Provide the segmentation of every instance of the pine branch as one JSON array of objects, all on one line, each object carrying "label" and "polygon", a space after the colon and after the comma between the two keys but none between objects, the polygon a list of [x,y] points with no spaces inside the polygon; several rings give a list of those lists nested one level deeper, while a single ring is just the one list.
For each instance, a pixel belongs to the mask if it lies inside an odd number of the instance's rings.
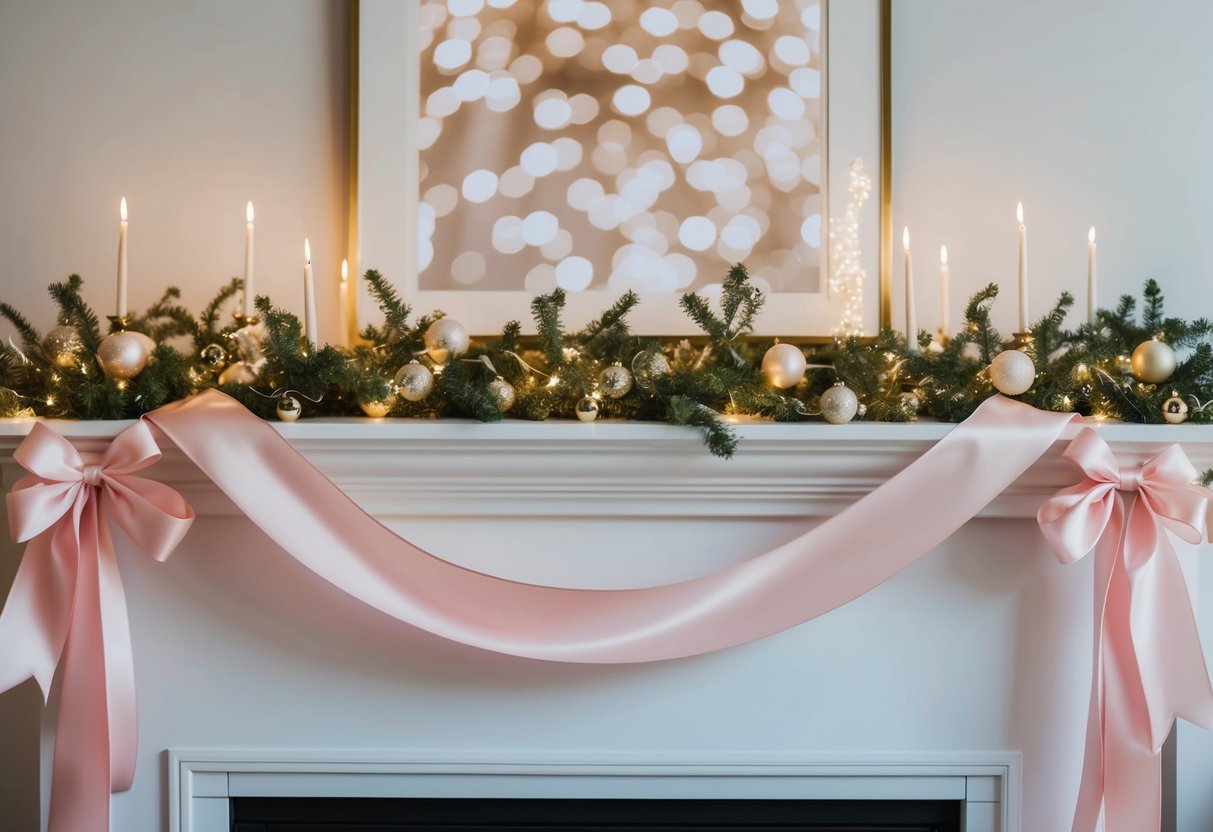
[{"label": "pine branch", "polygon": [[532,313],[537,324],[539,339],[550,366],[554,369],[564,366],[565,360],[563,353],[564,335],[560,315],[567,299],[563,289],[558,288],[550,293],[536,297],[531,304]]},{"label": "pine branch", "polygon": [[64,282],[50,284],[49,292],[60,308],[61,318],[65,323],[76,327],[86,351],[91,354],[96,352],[102,338],[99,320],[96,314],[84,300],[80,293],[83,282],[79,275],[73,274]]}]

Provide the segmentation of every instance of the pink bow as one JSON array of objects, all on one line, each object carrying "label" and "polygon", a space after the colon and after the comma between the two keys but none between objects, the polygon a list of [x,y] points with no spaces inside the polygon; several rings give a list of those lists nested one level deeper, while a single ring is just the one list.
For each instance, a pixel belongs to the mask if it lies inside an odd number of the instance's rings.
[{"label": "pink bow", "polygon": [[[1144,832],[1159,829],[1161,806],[1161,748],[1177,716],[1213,729],[1213,694],[1184,577],[1166,529],[1192,544],[1203,540],[1207,496],[1192,485],[1198,474],[1177,444],[1140,466],[1121,468],[1103,438],[1087,427],[1071,443],[1063,456],[1081,468],[1087,478],[1049,498],[1037,513],[1042,532],[1064,563],[1077,561],[1095,548],[1096,560],[1094,667],[1083,772],[1073,826],[1075,832],[1094,830],[1103,807],[1106,832]],[[1131,502],[1126,523],[1125,499]]]},{"label": "pink bow", "polygon": [[31,475],[20,480],[7,496],[10,525],[15,540],[29,542],[0,619],[0,692],[34,677],[47,697],[61,657],[63,662],[49,821],[49,831],[78,832],[109,829],[109,794],[129,789],[134,775],[137,745],[132,651],[124,596],[107,520],[115,522],[142,550],[160,562],[167,558],[189,527],[194,515],[182,496],[168,486],[133,475],[158,461],[160,453],[148,426],[140,421],[118,435],[97,463],[87,463],[70,443],[46,425],[37,422],[13,456]]}]

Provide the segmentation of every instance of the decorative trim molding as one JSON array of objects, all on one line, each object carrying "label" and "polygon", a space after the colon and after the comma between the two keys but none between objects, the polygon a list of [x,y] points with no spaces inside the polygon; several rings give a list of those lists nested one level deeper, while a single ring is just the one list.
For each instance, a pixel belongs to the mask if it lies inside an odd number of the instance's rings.
[{"label": "decorative trim molding", "polygon": [[[710,457],[694,430],[647,423],[506,422],[491,424],[451,421],[329,419],[275,425],[276,429],[367,511],[385,520],[413,517],[531,517],[576,516],[794,518],[831,516],[871,491],[916,459],[951,429],[951,425],[925,422],[912,424],[855,423],[848,425],[740,423],[741,448],[731,461]],[[1181,442],[1197,469],[1213,467],[1213,426],[1152,426],[1108,424],[1098,427],[1124,465],[1144,461],[1168,445]],[[1076,470],[1062,459],[1063,440],[982,512],[978,517],[1031,518],[1044,498],[1077,480]],[[147,473],[179,489],[199,515],[233,515],[237,509],[175,448],[166,447],[163,461]],[[97,452],[129,422],[57,422],[53,425],[85,452]],[[6,487],[22,474],[10,456],[32,422],[0,421],[0,466]]]},{"label": "decorative trim molding", "polygon": [[946,752],[926,754],[810,754],[774,757],[729,754],[661,755],[648,753],[524,754],[505,752],[416,752],[279,749],[168,749],[169,832],[227,832],[230,797],[332,796],[337,797],[585,797],[827,799],[938,799],[963,801],[966,832],[1020,832],[1021,756],[1016,752]]}]

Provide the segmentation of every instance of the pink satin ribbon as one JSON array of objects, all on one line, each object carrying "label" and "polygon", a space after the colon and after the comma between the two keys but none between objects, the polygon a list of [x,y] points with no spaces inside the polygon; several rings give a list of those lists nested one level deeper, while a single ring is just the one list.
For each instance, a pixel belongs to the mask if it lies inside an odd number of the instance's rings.
[{"label": "pink satin ribbon", "polygon": [[1121,468],[1103,438],[1086,428],[1070,444],[1064,457],[1081,468],[1086,479],[1059,492],[1041,507],[1037,516],[1043,533],[1063,562],[1074,562],[1093,550],[1096,554],[1094,666],[1083,773],[1073,826],[1075,832],[1095,830],[1102,807],[1106,832],[1145,832],[1159,829],[1161,808],[1161,749],[1177,716],[1213,729],[1213,694],[1186,583],[1167,530],[1191,544],[1202,541],[1207,497],[1192,485],[1198,474],[1177,444],[1168,448],[1142,466]]},{"label": "pink satin ribbon", "polygon": [[157,410],[146,417],[181,449],[247,516],[290,555],[334,586],[395,618],[446,638],[492,651],[543,660],[586,663],[645,662],[699,654],[755,640],[799,624],[857,598],[915,561],[958,529],[1033,464],[1061,434],[1074,415],[1045,412],[1003,397],[994,397],[907,468],[849,508],[796,539],[746,562],[694,580],[649,588],[619,591],[565,589],[522,584],[461,568],[425,552],[372,519],[296,451],[277,431],[223,393],[209,391]]},{"label": "pink satin ribbon", "polygon": [[34,677],[47,697],[57,668],[62,665],[48,829],[52,832],[101,832],[109,828],[109,795],[130,788],[135,772],[137,738],[133,665],[126,605],[107,520],[116,523],[142,550],[157,560],[165,560],[186,532],[194,516],[182,497],[169,487],[134,475],[161,457],[147,425],[139,422],[118,435],[97,463],[87,463],[67,440],[42,423],[37,423],[13,456],[31,474],[18,482],[7,496],[10,528],[16,541],[29,541],[0,619],[0,692]]}]

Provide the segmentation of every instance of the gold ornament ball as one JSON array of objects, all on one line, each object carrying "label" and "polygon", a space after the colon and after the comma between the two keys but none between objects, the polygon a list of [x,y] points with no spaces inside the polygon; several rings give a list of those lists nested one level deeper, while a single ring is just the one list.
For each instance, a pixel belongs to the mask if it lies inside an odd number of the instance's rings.
[{"label": "gold ornament ball", "polygon": [[276,408],[276,415],[278,419],[284,422],[294,422],[298,420],[302,413],[302,405],[295,396],[285,395],[280,398]]},{"label": "gold ornament ball", "polygon": [[784,389],[795,386],[803,379],[807,368],[807,361],[802,350],[790,344],[777,343],[767,350],[762,361],[762,371],[768,382],[773,386]]},{"label": "gold ornament ball", "polygon": [[590,396],[586,396],[579,400],[575,407],[575,411],[578,419],[583,422],[592,422],[597,419],[600,411],[599,403],[595,399]]},{"label": "gold ornament ball", "polygon": [[199,353],[199,360],[202,365],[208,369],[213,371],[218,370],[226,364],[227,360],[227,352],[222,345],[214,342],[203,347]]},{"label": "gold ornament ball", "polygon": [[149,356],[149,352],[144,341],[147,336],[137,337],[137,333],[125,332],[110,333],[101,341],[96,356],[103,371],[107,377],[121,379],[132,378],[138,375],[146,366]]},{"label": "gold ornament ball", "polygon": [[257,374],[254,368],[247,361],[237,361],[226,368],[221,372],[218,378],[219,385],[232,384],[250,384],[256,381]]},{"label": "gold ornament ball", "polygon": [[45,339],[45,346],[55,365],[62,367],[72,367],[77,363],[78,355],[83,350],[83,342],[77,330],[69,325],[61,325],[50,330]]},{"label": "gold ornament ball", "polygon": [[516,400],[516,390],[510,383],[502,378],[498,377],[491,382],[489,386],[489,390],[501,411],[504,412],[509,410],[514,404]]},{"label": "gold ornament ball", "polygon": [[819,405],[823,418],[831,424],[845,424],[849,422],[857,415],[859,408],[858,398],[854,392],[840,381],[823,392],[819,399]]},{"label": "gold ornament ball", "polygon": [[394,378],[399,396],[410,402],[420,401],[427,397],[434,387],[434,377],[429,368],[415,360],[399,369]]},{"label": "gold ornament ball", "polygon": [[1012,396],[1022,394],[1030,389],[1035,379],[1035,368],[1032,359],[1024,352],[1012,349],[1000,352],[991,362],[989,369],[990,380],[994,387],[1005,395]]},{"label": "gold ornament ball", "polygon": [[599,386],[603,394],[611,398],[621,398],[629,392],[633,385],[633,378],[631,372],[620,364],[617,363],[604,369],[601,373],[599,379]]},{"label": "gold ornament ball", "polygon": [[1162,415],[1165,421],[1170,424],[1181,424],[1187,420],[1189,413],[1189,405],[1180,397],[1176,395],[1167,399],[1163,404],[1161,408]]},{"label": "gold ornament ball", "polygon": [[463,354],[468,350],[470,343],[470,337],[466,329],[460,322],[448,317],[443,317],[434,322],[426,331],[424,335],[424,342],[428,353],[433,360],[438,363],[445,363],[449,357],[457,357]]},{"label": "gold ornament ball", "polygon": [[357,400],[360,407],[366,415],[372,418],[383,418],[389,414],[395,402],[396,392],[394,384],[386,379],[377,376],[367,379],[357,396]]},{"label": "gold ornament ball", "polygon": [[1176,367],[1176,358],[1173,348],[1156,338],[1137,345],[1131,357],[1131,366],[1132,374],[1138,381],[1149,384],[1160,384],[1166,382],[1174,372]]}]

